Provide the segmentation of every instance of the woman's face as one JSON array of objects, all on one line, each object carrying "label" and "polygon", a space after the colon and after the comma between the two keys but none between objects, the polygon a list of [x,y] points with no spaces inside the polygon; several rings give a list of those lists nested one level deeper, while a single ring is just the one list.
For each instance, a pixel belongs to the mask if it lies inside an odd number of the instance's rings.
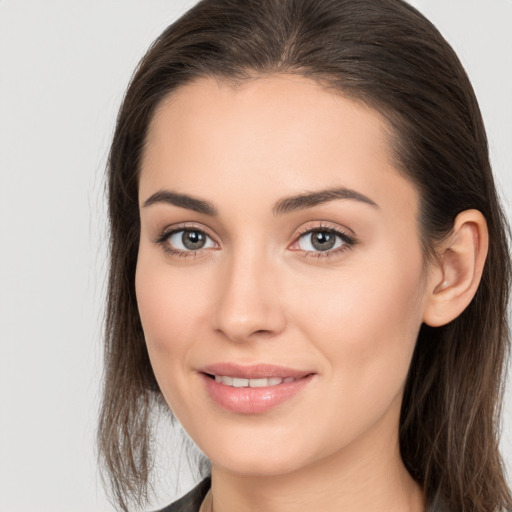
[{"label": "woman's face", "polygon": [[165,399],[190,436],[217,467],[237,473],[259,475],[284,474],[321,460],[341,460],[364,450],[374,455],[396,447],[399,412],[404,384],[428,296],[429,280],[421,249],[417,219],[418,195],[413,185],[394,169],[385,124],[377,112],[330,92],[304,77],[280,75],[247,81],[237,86],[212,79],[202,79],[179,90],[160,106],[150,126],[140,177],[141,234],[136,276],[137,298],[151,363]]}]

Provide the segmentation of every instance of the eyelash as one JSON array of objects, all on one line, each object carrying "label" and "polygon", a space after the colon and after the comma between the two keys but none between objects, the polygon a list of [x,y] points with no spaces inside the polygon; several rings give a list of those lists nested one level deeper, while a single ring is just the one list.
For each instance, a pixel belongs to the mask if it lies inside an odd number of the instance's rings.
[{"label": "eyelash", "polygon": [[357,242],[356,238],[337,228],[325,224],[321,224],[318,226],[305,228],[299,232],[293,244],[298,243],[299,240],[306,235],[317,232],[328,233],[340,238],[343,243],[342,246],[332,250],[322,251],[303,251],[306,258],[328,258],[338,256],[344,252],[354,247]]},{"label": "eyelash", "polygon": [[162,246],[163,250],[168,254],[181,258],[197,257],[201,251],[201,249],[197,250],[190,250],[186,251],[172,248],[168,242],[170,237],[175,234],[181,232],[195,232],[203,234],[212,240],[212,237],[204,230],[192,225],[181,225],[170,229],[165,228],[161,235],[157,238],[156,243]]},{"label": "eyelash", "polygon": [[[296,244],[300,239],[306,235],[317,232],[330,233],[341,239],[343,245],[333,250],[319,251],[300,251],[305,253],[305,258],[328,258],[336,256],[354,247],[358,242],[355,237],[351,236],[339,229],[326,225],[321,224],[312,228],[308,227],[299,232],[292,245]],[[202,251],[202,249],[194,250],[186,250],[174,249],[168,242],[170,237],[175,234],[181,232],[195,232],[200,233],[211,239],[212,238],[206,231],[195,226],[184,225],[164,230],[160,236],[154,241],[161,246],[167,254],[181,258],[197,257]]]}]

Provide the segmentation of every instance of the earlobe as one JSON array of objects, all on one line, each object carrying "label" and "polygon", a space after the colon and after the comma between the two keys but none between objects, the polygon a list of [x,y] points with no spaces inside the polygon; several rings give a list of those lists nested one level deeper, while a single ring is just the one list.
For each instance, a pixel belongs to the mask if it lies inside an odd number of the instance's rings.
[{"label": "earlobe", "polygon": [[451,235],[440,246],[437,250],[438,255],[437,262],[429,280],[427,301],[425,305],[423,321],[428,325],[435,327],[445,325],[460,315],[469,304],[477,291],[482,275],[488,248],[488,232],[486,220],[479,210],[467,210],[462,212],[456,217]]}]

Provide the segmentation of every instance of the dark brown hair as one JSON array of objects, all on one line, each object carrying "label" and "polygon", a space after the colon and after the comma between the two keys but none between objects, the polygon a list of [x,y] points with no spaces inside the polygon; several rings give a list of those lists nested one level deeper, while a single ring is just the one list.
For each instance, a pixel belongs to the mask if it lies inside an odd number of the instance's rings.
[{"label": "dark brown hair", "polygon": [[151,420],[153,408],[163,402],[147,354],[136,301],[134,283],[139,237],[138,174],[148,126],[157,107],[173,90],[200,77],[213,76],[235,81],[281,72],[306,76],[357,101],[361,101],[382,113],[390,125],[397,168],[418,187],[421,199],[419,218],[426,255],[431,254],[436,242],[448,234],[458,213],[467,209],[480,209],[487,221],[491,243],[481,282],[473,301],[457,319],[440,328],[422,326],[407,379],[400,420],[400,450],[405,465],[431,500],[440,497],[455,512],[500,512],[512,506],[498,449],[500,403],[509,345],[507,314],[510,272],[506,222],[497,198],[489,161],[487,142],[479,107],[466,73],[452,49],[430,22],[402,0],[203,0],[165,30],[145,55],[131,81],[118,116],[108,164],[108,190],[110,230],[110,270],[106,324],[104,393],[98,432],[100,456],[120,508],[126,511],[130,501],[141,505],[146,497],[151,460]]}]

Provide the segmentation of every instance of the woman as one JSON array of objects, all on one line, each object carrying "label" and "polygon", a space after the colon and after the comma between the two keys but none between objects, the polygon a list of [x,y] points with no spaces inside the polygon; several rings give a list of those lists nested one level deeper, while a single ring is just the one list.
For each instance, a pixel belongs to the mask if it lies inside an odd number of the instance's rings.
[{"label": "woman", "polygon": [[167,510],[314,510],[503,511],[512,506],[497,445],[502,376],[508,348],[506,311],[510,270],[505,223],[495,192],[482,120],[473,91],[458,59],[434,27],[415,10],[400,0],[206,0],[196,5],[158,38],[137,68],[120,111],[109,160],[109,201],[111,228],[111,268],[108,300],[105,391],[99,430],[100,449],[120,509],[145,501],[150,463],[151,413],[165,402],[211,463],[211,477]]}]

